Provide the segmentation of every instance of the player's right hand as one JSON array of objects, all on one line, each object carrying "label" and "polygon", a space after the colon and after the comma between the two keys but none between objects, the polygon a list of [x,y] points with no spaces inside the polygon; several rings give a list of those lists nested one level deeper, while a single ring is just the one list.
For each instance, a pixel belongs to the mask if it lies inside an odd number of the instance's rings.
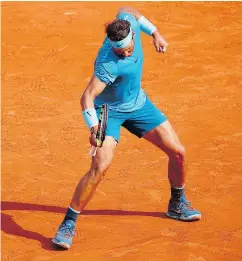
[{"label": "player's right hand", "polygon": [[90,134],[89,141],[91,145],[97,147],[96,136],[98,128],[98,126],[93,126],[90,130]]}]

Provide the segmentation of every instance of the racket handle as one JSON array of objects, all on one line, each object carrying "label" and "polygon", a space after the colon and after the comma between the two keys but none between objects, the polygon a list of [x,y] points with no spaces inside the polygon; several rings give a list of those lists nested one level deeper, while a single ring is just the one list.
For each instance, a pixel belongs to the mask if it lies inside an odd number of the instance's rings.
[{"label": "racket handle", "polygon": [[89,152],[89,155],[93,157],[96,155],[97,147],[93,146],[92,146]]},{"label": "racket handle", "polygon": [[167,49],[167,46],[163,46],[162,48],[162,52],[165,53]]}]

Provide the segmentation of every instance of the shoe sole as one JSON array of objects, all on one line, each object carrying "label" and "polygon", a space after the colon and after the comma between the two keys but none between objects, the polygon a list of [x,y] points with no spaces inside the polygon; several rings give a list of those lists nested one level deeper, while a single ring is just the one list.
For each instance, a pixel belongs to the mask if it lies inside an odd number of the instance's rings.
[{"label": "shoe sole", "polygon": [[201,219],[201,214],[195,214],[191,216],[187,217],[181,216],[173,216],[168,213],[165,214],[170,218],[183,221],[189,221],[187,222],[192,221],[197,221]]},{"label": "shoe sole", "polygon": [[64,242],[58,242],[53,239],[52,238],[52,242],[59,247],[60,247],[67,250],[70,248],[70,245]]}]

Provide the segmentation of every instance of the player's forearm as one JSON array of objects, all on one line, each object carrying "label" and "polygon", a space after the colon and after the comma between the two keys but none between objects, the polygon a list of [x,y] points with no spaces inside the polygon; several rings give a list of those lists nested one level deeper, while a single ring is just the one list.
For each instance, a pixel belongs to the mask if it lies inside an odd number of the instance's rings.
[{"label": "player's forearm", "polygon": [[84,91],[84,92],[80,100],[81,108],[82,106],[82,111],[86,110],[88,108],[94,108],[94,102],[95,96],[91,94],[87,91]]},{"label": "player's forearm", "polygon": [[[161,34],[160,33],[158,29],[152,33],[152,37],[155,39],[157,39],[162,38],[165,43],[165,40]],[[168,45],[168,44],[167,43],[167,45]]]},{"label": "player's forearm", "polygon": [[85,121],[89,129],[92,129],[92,127],[96,128],[98,124],[98,120],[95,108],[94,107],[94,99],[95,97],[86,91],[85,91],[82,96],[80,100],[80,102],[82,109],[82,113]]},{"label": "player's forearm", "polygon": [[118,9],[117,16],[122,13],[128,12],[127,13],[131,14],[138,20],[142,15],[140,12],[135,9],[131,7],[122,7]]},{"label": "player's forearm", "polygon": [[93,75],[88,84],[88,85],[82,95],[80,102],[81,106],[83,111],[89,108],[94,108],[94,99],[103,91],[106,86],[106,84],[102,82],[96,77]]},{"label": "player's forearm", "polygon": [[145,33],[154,37],[156,36],[154,35],[153,35],[156,31],[158,32],[157,28],[146,18],[145,18],[143,14],[142,14],[138,11],[135,9],[131,7],[121,7],[118,11],[117,16],[122,13],[124,13],[126,12],[133,15],[136,19],[140,25],[141,30]]}]

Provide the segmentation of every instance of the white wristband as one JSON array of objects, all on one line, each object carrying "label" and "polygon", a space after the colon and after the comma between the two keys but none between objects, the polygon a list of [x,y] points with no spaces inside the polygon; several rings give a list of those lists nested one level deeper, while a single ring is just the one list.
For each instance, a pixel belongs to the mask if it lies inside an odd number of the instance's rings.
[{"label": "white wristband", "polygon": [[152,35],[153,32],[157,30],[157,28],[149,21],[143,16],[141,16],[138,20],[139,25],[140,23],[141,30],[145,33],[149,35]]},{"label": "white wristband", "polygon": [[93,127],[94,126],[98,125],[98,121],[99,122],[96,112],[97,111],[93,108],[88,108],[84,110],[83,113],[84,118],[86,123],[89,128]]}]

